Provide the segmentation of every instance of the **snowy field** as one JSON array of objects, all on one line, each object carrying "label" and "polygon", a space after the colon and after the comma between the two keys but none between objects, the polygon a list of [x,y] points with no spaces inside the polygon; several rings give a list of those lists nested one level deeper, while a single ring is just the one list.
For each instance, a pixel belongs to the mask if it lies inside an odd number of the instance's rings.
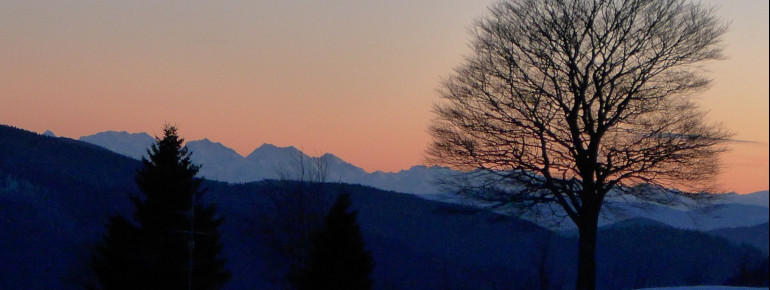
[{"label": "snowy field", "polygon": [[651,288],[637,289],[640,290],[751,290],[770,289],[766,288],[742,287],[718,286],[686,286],[684,287],[669,287]]}]

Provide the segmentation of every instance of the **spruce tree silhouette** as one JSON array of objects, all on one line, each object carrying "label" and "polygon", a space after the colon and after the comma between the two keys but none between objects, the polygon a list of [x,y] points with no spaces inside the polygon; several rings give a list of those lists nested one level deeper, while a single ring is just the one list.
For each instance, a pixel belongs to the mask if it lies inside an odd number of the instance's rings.
[{"label": "spruce tree silhouette", "polygon": [[348,194],[342,193],[338,197],[325,219],[325,223],[321,230],[314,235],[313,244],[306,267],[301,272],[292,282],[299,289],[371,289],[372,283],[370,276],[374,265],[370,254],[365,248],[360,229],[356,220],[357,212],[349,210],[352,203]]},{"label": "spruce tree silhouette", "polygon": [[136,182],[143,196],[130,196],[135,207],[134,224],[119,216],[111,216],[102,244],[97,246],[92,256],[92,265],[101,289],[220,289],[231,276],[224,266],[225,261],[221,256],[222,245],[219,241],[218,228],[222,221],[216,214],[215,204],[206,205],[201,202],[201,197],[206,191],[200,189],[201,179],[195,177],[200,167],[191,163],[188,149],[182,146],[184,140],[179,137],[175,126],[165,126],[163,138],[156,137],[156,143],[148,151],[149,159],[142,159],[143,167],[137,171]]}]

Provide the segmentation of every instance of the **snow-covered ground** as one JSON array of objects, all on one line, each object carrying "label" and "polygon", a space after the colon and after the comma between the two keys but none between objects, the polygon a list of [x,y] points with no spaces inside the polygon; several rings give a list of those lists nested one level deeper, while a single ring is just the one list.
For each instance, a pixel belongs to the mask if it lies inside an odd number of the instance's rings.
[{"label": "snow-covered ground", "polygon": [[669,287],[651,288],[637,289],[640,290],[747,290],[764,289],[769,289],[765,288],[741,287],[718,286],[687,286],[683,287]]}]

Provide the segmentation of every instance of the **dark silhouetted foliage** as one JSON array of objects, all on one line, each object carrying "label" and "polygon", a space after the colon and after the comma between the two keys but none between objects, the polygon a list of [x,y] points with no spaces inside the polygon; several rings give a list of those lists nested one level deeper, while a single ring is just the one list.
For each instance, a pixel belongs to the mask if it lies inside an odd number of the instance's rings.
[{"label": "dark silhouetted foliage", "polygon": [[726,284],[732,286],[766,287],[770,286],[770,257],[765,257],[761,262],[755,263],[751,263],[748,261],[741,266],[737,274],[729,279]]},{"label": "dark silhouetted foliage", "polygon": [[92,257],[92,267],[97,276],[100,286],[105,289],[220,289],[231,275],[224,267],[225,261],[221,256],[222,245],[219,241],[218,228],[222,221],[216,214],[216,206],[202,204],[201,198],[205,191],[200,189],[201,179],[195,177],[200,167],[191,163],[187,147],[182,147],[183,139],[178,137],[175,126],[166,126],[163,138],[156,138],[157,142],[149,151],[149,160],[142,159],[143,167],[138,170],[135,180],[143,196],[130,196],[135,208],[135,225],[120,216],[113,216],[110,220],[102,244],[97,246]]},{"label": "dark silhouetted foliage", "polygon": [[472,54],[443,82],[439,91],[443,101],[435,106],[436,117],[430,129],[434,141],[428,147],[429,163],[460,169],[470,173],[447,183],[457,185],[456,192],[489,202],[508,205],[520,214],[542,214],[571,220],[579,230],[577,289],[596,289],[596,251],[598,219],[608,195],[623,195],[655,203],[671,203],[671,200],[634,187],[641,184],[650,184],[660,189],[674,187],[688,193],[707,193],[719,170],[718,156],[731,133],[706,123],[704,113],[689,97],[709,84],[697,64],[721,58],[720,38],[726,29],[710,7],[684,0],[570,1],[506,0],[496,2],[472,27]]},{"label": "dark silhouetted foliage", "polygon": [[313,243],[307,264],[298,277],[294,278],[293,282],[298,289],[372,289],[371,273],[374,265],[371,255],[365,248],[360,228],[356,220],[358,212],[349,210],[352,204],[349,194],[343,193],[338,196],[334,204],[326,217],[324,226],[313,238]]}]

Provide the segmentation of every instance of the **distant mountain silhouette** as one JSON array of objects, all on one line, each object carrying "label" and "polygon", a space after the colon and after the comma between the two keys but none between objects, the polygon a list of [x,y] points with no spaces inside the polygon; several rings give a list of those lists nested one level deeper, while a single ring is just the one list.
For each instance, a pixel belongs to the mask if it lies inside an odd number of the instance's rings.
[{"label": "distant mountain silhouette", "polygon": [[706,231],[720,228],[731,227],[743,227],[756,225],[768,222],[769,216],[768,207],[735,203],[716,204],[693,208],[671,207],[660,205],[646,205],[642,206],[628,203],[613,204],[613,212],[617,213],[616,215],[603,218],[606,223],[612,223],[617,221],[635,217],[641,217],[663,223],[676,228]]},{"label": "distant mountain silhouette", "polygon": [[[260,146],[244,157],[225,145],[207,139],[188,141],[187,145],[193,153],[192,160],[197,163],[204,164],[200,172],[201,176],[213,180],[235,183],[240,183],[273,179],[296,176],[296,171],[299,161],[305,162],[307,166],[320,161],[327,166],[326,180],[330,181],[373,186],[381,189],[420,194],[433,194],[442,191],[435,182],[454,172],[446,168],[418,166],[395,173],[381,171],[370,173],[330,153],[326,153],[319,157],[312,157],[293,146],[281,147],[266,143]],[[154,140],[149,134],[109,131],[83,137],[79,140],[101,146],[114,152],[138,159],[146,154],[146,149]]]},{"label": "distant mountain silhouette", "polygon": [[740,204],[760,206],[765,207],[769,206],[770,195],[769,191],[765,190],[747,194],[743,194],[729,193],[724,195],[721,200],[718,201],[718,203],[729,204]]},{"label": "distant mountain silhouette", "polygon": [[[137,192],[133,180],[139,162],[87,143],[65,138],[52,138],[0,124],[0,271],[0,287],[11,289],[82,289],[82,283],[90,279],[86,263],[90,247],[104,232],[104,223],[109,214],[130,214],[129,194]],[[326,188],[332,192],[342,189],[350,193],[367,247],[372,253],[375,263],[373,278],[376,289],[389,288],[395,289],[498,288],[529,289],[537,288],[542,274],[553,284],[573,289],[576,239],[569,236],[556,235],[530,222],[480,209],[449,203],[427,200],[415,195],[384,191],[364,186],[327,183]],[[600,289],[612,289],[721,283],[740,267],[744,257],[761,256],[757,250],[738,246],[723,239],[693,231],[680,230],[652,222],[630,222],[600,231],[597,260],[599,264],[598,285]],[[261,229],[272,226],[259,217],[272,214],[268,196],[279,184],[275,181],[232,184],[209,181],[204,186],[210,189],[205,198],[216,204],[225,221],[221,229],[229,269],[233,272],[232,282],[227,285],[228,289],[281,289],[282,273]],[[537,264],[542,262],[547,272],[538,272]]]},{"label": "distant mountain silhouette", "polygon": [[138,160],[146,156],[146,152],[150,145],[154,143],[155,139],[147,133],[129,133],[125,131],[107,131],[92,135],[80,137],[79,140],[100,146],[108,149],[116,153],[124,155]]},{"label": "distant mountain silhouette", "polygon": [[[300,161],[310,168],[314,163],[321,162],[327,166],[326,181],[365,185],[385,190],[399,192],[419,194],[429,199],[449,201],[463,199],[450,193],[440,194],[443,188],[438,184],[440,180],[459,173],[448,168],[419,166],[397,172],[376,172],[370,173],[328,152],[320,157],[312,157],[293,146],[281,147],[266,143],[260,146],[244,157],[225,145],[207,139],[188,141],[187,145],[193,153],[192,160],[196,163],[203,165],[199,174],[208,179],[236,183],[241,183],[297,176],[297,167]],[[653,205],[640,206],[633,202],[618,200],[612,206],[616,214],[603,215],[599,224],[606,225],[636,217],[640,217],[664,223],[682,229],[710,230],[727,227],[743,227],[757,225],[768,221],[768,190],[744,195],[734,194],[726,194],[712,206],[688,208]],[[146,151],[140,146],[149,146],[154,140],[148,134],[108,131],[80,138],[81,140],[99,145],[118,153],[130,156]],[[569,222],[559,224],[561,230],[572,230],[575,226]],[[549,226],[555,223],[547,220],[537,222]]]}]

